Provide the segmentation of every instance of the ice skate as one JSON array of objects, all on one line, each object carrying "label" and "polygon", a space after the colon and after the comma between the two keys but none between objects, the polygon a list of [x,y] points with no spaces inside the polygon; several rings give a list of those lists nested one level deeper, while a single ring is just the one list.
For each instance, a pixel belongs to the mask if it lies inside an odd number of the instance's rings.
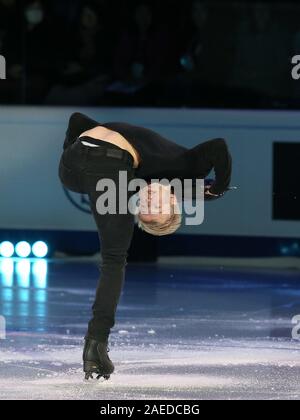
[{"label": "ice skate", "polygon": [[92,339],[86,339],[83,353],[83,357],[85,377],[86,380],[93,379],[95,374],[97,379],[99,379],[102,377],[107,381],[114,370],[114,366],[108,355],[109,350],[107,342],[98,342]]}]

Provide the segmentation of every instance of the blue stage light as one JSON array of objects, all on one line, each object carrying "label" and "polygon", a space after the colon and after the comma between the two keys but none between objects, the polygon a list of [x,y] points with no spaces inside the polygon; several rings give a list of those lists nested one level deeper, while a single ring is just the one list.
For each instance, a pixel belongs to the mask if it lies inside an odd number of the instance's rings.
[{"label": "blue stage light", "polygon": [[11,258],[13,255],[15,251],[14,246],[11,242],[5,241],[0,244],[0,256],[7,258]]},{"label": "blue stage light", "polygon": [[29,243],[24,241],[22,241],[18,243],[15,248],[16,255],[21,258],[28,258],[31,253],[31,247]]},{"label": "blue stage light", "polygon": [[288,255],[289,251],[288,247],[284,246],[283,245],[280,249],[281,254],[284,255]]},{"label": "blue stage light", "polygon": [[47,256],[48,252],[48,247],[46,243],[42,241],[37,241],[39,242],[35,242],[32,247],[32,252],[35,257],[40,258],[44,258]]}]

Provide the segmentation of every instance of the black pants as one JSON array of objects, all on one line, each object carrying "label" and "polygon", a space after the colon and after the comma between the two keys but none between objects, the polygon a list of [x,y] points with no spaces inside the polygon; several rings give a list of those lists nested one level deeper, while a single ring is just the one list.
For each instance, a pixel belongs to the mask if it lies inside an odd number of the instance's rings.
[{"label": "black pants", "polygon": [[[101,248],[100,279],[96,293],[96,297],[93,307],[93,317],[89,323],[88,331],[86,336],[102,342],[108,338],[111,329],[115,323],[115,315],[125,276],[125,267],[127,263],[128,249],[132,239],[134,228],[134,216],[128,212],[124,214],[119,214],[117,198],[117,214],[109,214],[101,215],[97,212],[96,205],[97,199],[104,193],[96,191],[96,186],[99,180],[106,178],[114,180],[118,189],[119,171],[127,171],[128,182],[134,178],[133,158],[128,152],[121,149],[117,146],[109,143],[88,138],[88,141],[101,146],[97,148],[85,146],[81,142],[79,138],[64,151],[59,166],[59,176],[62,183],[67,189],[75,192],[88,194],[90,200],[92,213],[97,226]],[[128,200],[135,193],[128,193]],[[122,154],[122,159],[117,157]]]}]

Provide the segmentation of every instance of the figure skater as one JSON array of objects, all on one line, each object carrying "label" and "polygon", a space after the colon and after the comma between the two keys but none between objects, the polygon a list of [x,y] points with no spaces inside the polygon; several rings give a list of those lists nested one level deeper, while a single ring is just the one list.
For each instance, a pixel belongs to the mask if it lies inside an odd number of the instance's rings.
[{"label": "figure skater", "polygon": [[127,175],[127,183],[136,178],[145,180],[149,183],[141,196],[150,206],[156,207],[156,212],[140,212],[137,216],[139,227],[150,234],[159,236],[173,234],[182,224],[182,215],[174,209],[178,204],[175,195],[169,192],[170,210],[168,214],[162,211],[162,204],[166,190],[163,186],[159,194],[154,194],[152,179],[205,179],[213,168],[215,175],[214,182],[206,187],[204,196],[206,200],[219,198],[227,191],[231,180],[232,159],[226,143],[224,139],[215,139],[198,145],[192,149],[188,149],[165,138],[152,130],[122,122],[99,123],[80,113],[71,114],[64,144],[64,149],[59,166],[59,176],[63,185],[71,191],[87,194],[90,200],[92,213],[96,223],[101,247],[100,280],[97,288],[95,301],[93,305],[93,316],[89,323],[86,335],[83,356],[85,379],[93,378],[93,374],[108,379],[114,370],[114,366],[108,355],[108,341],[111,329],[115,324],[115,315],[124,280],[128,253],[134,230],[135,215],[129,213],[99,214],[96,203],[101,193],[95,189],[99,179],[107,178],[119,183],[119,171],[125,171]]}]

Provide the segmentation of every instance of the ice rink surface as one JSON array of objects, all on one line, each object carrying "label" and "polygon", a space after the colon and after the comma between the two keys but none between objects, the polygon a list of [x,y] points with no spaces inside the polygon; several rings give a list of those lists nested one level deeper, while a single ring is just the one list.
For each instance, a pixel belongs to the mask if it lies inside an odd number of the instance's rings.
[{"label": "ice rink surface", "polygon": [[116,366],[116,371],[108,382],[84,381],[81,364],[82,346],[99,271],[94,263],[0,260],[0,314],[6,318],[7,328],[6,340],[0,340],[0,399],[92,399],[96,400],[181,399],[300,399],[300,341],[292,338],[292,318],[300,313],[300,271],[232,269],[226,268],[191,268],[128,264],[125,287],[117,315],[117,323],[111,335],[110,355]]}]

